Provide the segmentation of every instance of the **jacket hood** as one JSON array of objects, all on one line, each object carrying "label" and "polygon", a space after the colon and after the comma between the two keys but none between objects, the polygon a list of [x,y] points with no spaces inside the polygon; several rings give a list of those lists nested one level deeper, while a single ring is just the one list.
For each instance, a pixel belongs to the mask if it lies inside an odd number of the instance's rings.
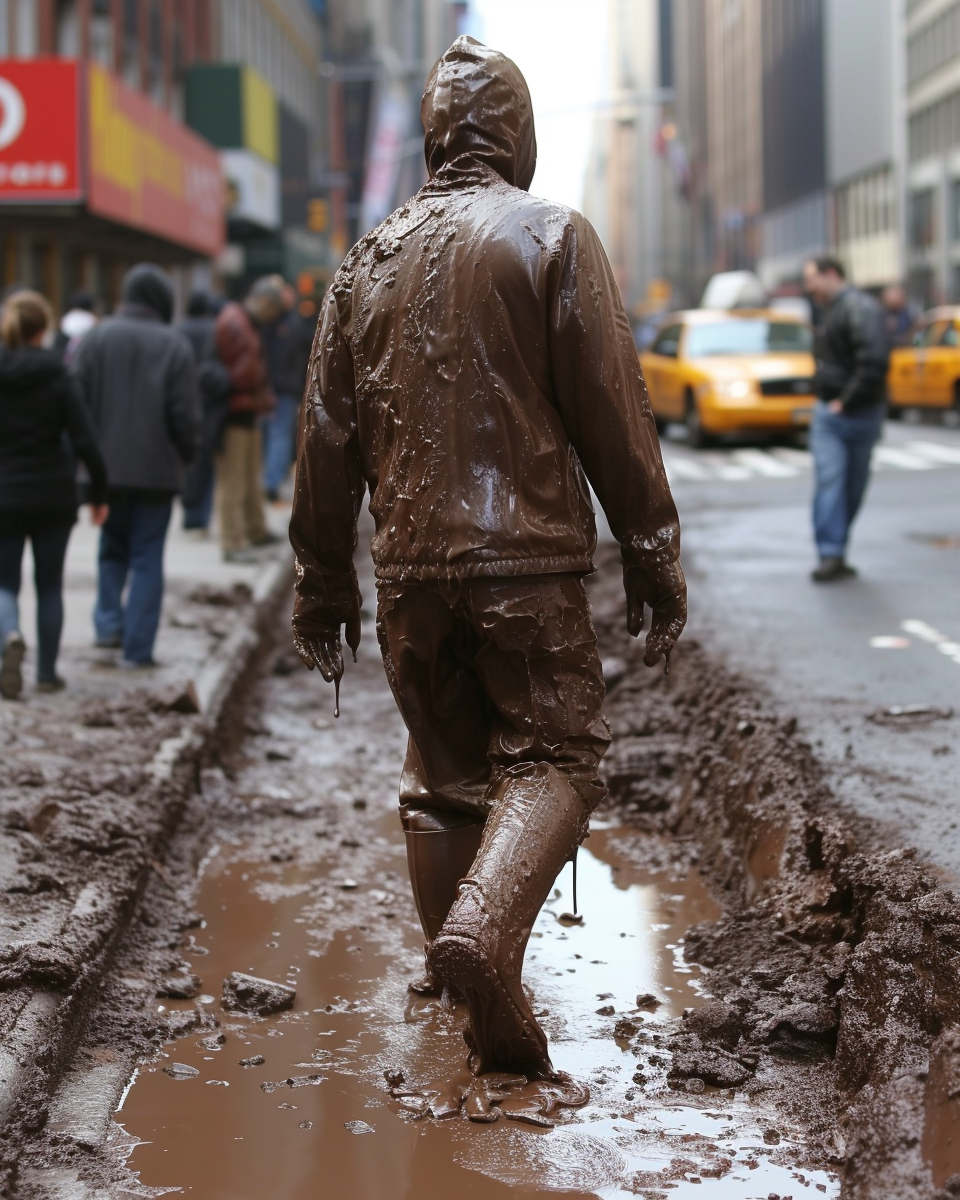
[{"label": "jacket hood", "polygon": [[526,81],[513,60],[467,36],[460,36],[432,68],[421,102],[421,118],[425,133],[425,157],[430,177],[470,166],[466,159],[486,164],[510,184],[527,191],[535,172],[537,151],[532,104]]},{"label": "jacket hood", "polygon": [[150,308],[168,325],[172,319],[174,303],[173,288],[168,276],[160,267],[150,263],[140,263],[131,268],[124,277],[121,292],[121,298],[124,304],[141,305]]},{"label": "jacket hood", "polygon": [[59,376],[66,373],[66,369],[58,355],[49,350],[37,347],[19,347],[14,349],[3,347],[0,350],[0,390],[13,391],[27,390],[44,385]]}]

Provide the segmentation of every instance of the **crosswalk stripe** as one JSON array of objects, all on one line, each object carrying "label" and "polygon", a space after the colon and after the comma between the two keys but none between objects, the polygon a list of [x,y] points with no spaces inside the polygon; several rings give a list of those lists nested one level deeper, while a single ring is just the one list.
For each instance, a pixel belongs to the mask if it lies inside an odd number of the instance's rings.
[{"label": "crosswalk stripe", "polygon": [[710,478],[710,473],[705,467],[689,458],[671,457],[665,460],[665,466],[669,478],[673,474],[689,479],[704,480]]},{"label": "crosswalk stripe", "polygon": [[798,475],[797,468],[780,461],[763,451],[756,449],[743,449],[734,452],[733,457],[737,463],[750,469],[763,476],[784,478]]},{"label": "crosswalk stripe", "polygon": [[874,460],[879,465],[910,470],[930,470],[934,464],[928,460],[902,450],[887,446],[879,446],[874,451]]},{"label": "crosswalk stripe", "polygon": [[[664,463],[669,480],[700,482],[721,481],[740,482],[762,478],[795,478],[813,468],[813,457],[810,451],[789,447],[710,449],[694,452],[683,446],[673,446],[668,443],[663,446]],[[874,449],[873,466],[880,471],[900,470],[920,471],[951,466],[960,466],[960,447],[932,441],[914,440],[894,446],[883,444]]]},{"label": "crosswalk stripe", "polygon": [[788,447],[774,447],[768,452],[779,460],[802,470],[809,470],[812,466],[812,456],[809,451]]},{"label": "crosswalk stripe", "polygon": [[906,449],[928,459],[932,459],[936,462],[954,465],[960,465],[960,448],[932,442],[922,441],[911,441],[906,444]]}]

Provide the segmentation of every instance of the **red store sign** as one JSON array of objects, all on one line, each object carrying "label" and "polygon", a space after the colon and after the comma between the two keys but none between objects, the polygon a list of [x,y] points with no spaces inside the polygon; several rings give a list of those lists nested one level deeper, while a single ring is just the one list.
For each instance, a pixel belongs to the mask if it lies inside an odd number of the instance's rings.
[{"label": "red store sign", "polygon": [[7,60],[0,62],[0,200],[29,202],[44,201],[75,201],[82,198],[78,92],[79,84],[78,63],[70,60],[42,59],[38,60]]},{"label": "red store sign", "polygon": [[37,59],[29,60],[0,60],[0,203],[84,202],[89,212],[156,235],[205,255],[217,255],[224,245],[225,187],[219,155],[207,142],[97,64],[67,59]]}]

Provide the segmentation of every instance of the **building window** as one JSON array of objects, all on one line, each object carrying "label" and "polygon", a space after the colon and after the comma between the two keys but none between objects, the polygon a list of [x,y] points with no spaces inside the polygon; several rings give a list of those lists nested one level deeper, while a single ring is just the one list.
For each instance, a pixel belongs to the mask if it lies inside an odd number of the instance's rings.
[{"label": "building window", "polygon": [[149,91],[154,102],[162,106],[165,100],[164,73],[163,20],[158,0],[152,0],[149,10],[148,27],[149,32],[148,51]]},{"label": "building window", "polygon": [[15,0],[16,6],[15,12],[16,18],[16,38],[15,53],[18,57],[29,58],[37,56],[39,46],[39,27],[38,0]]},{"label": "building window", "polygon": [[954,242],[960,241],[960,179],[952,179],[949,184],[948,203],[948,219],[947,224],[950,240]]},{"label": "building window", "polygon": [[911,245],[916,248],[925,248],[933,245],[935,240],[935,199],[933,187],[913,193],[910,198],[910,237]]},{"label": "building window", "polygon": [[78,57],[80,52],[79,21],[76,0],[57,0],[54,12],[55,26],[55,45],[57,54],[66,57]]},{"label": "building window", "polygon": [[910,162],[915,162],[960,146],[960,92],[955,92],[940,101],[910,116],[908,134]]},{"label": "building window", "polygon": [[841,244],[857,239],[894,231],[896,217],[895,194],[895,184],[892,168],[884,168],[840,186],[836,192],[837,243]]},{"label": "building window", "polygon": [[128,85],[138,89],[141,85],[139,32],[139,0],[123,0],[123,37],[122,41],[123,55],[123,78]]},{"label": "building window", "polygon": [[111,0],[92,0],[89,28],[89,54],[92,59],[111,69],[114,65],[114,47],[113,24],[111,8]]},{"label": "building window", "polygon": [[907,46],[907,83],[912,85],[948,63],[960,53],[960,0],[956,1],[910,37]]}]

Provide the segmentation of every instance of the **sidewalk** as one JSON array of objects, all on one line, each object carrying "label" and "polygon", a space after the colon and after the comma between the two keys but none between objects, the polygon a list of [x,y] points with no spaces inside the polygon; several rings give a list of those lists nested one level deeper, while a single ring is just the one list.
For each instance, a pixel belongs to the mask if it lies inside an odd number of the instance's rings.
[{"label": "sidewalk", "polygon": [[28,646],[22,699],[0,702],[0,1121],[0,1196],[16,1167],[15,1148],[24,1132],[44,1123],[48,1100],[69,1060],[122,935],[152,872],[164,877],[163,859],[189,798],[196,793],[204,753],[214,741],[223,710],[292,586],[292,551],[285,537],[289,509],[273,508],[267,520],[282,540],[260,551],[252,565],[223,564],[217,541],[195,542],[183,535],[177,510],[167,543],[165,600],[156,650],[159,668],[134,672],[116,669],[116,653],[92,648],[97,536],[84,511],[71,539],[65,578],[65,631],[58,669],[69,685],[62,693],[39,694],[34,689],[32,564],[25,564],[20,623]]},{"label": "sidewalk", "polygon": [[[196,685],[206,662],[232,629],[230,596],[237,602],[250,597],[265,572],[276,562],[289,562],[292,552],[286,537],[290,506],[267,506],[268,526],[282,541],[255,552],[258,561],[252,565],[224,564],[216,537],[197,542],[183,531],[180,504],[176,504],[166,544],[164,565],[166,581],[163,609],[155,651],[159,669],[121,672],[113,669],[118,654],[95,649],[92,615],[95,601],[99,531],[90,525],[88,509],[82,508],[68,548],[64,590],[65,622],[58,672],[67,680],[67,690],[52,699],[68,704],[77,698],[108,697],[119,690],[160,688],[192,678]],[[36,632],[32,558],[26,550],[20,599],[21,628],[29,650],[24,663],[24,702],[35,703],[38,698],[34,692]],[[195,602],[205,594],[209,602]]]}]

